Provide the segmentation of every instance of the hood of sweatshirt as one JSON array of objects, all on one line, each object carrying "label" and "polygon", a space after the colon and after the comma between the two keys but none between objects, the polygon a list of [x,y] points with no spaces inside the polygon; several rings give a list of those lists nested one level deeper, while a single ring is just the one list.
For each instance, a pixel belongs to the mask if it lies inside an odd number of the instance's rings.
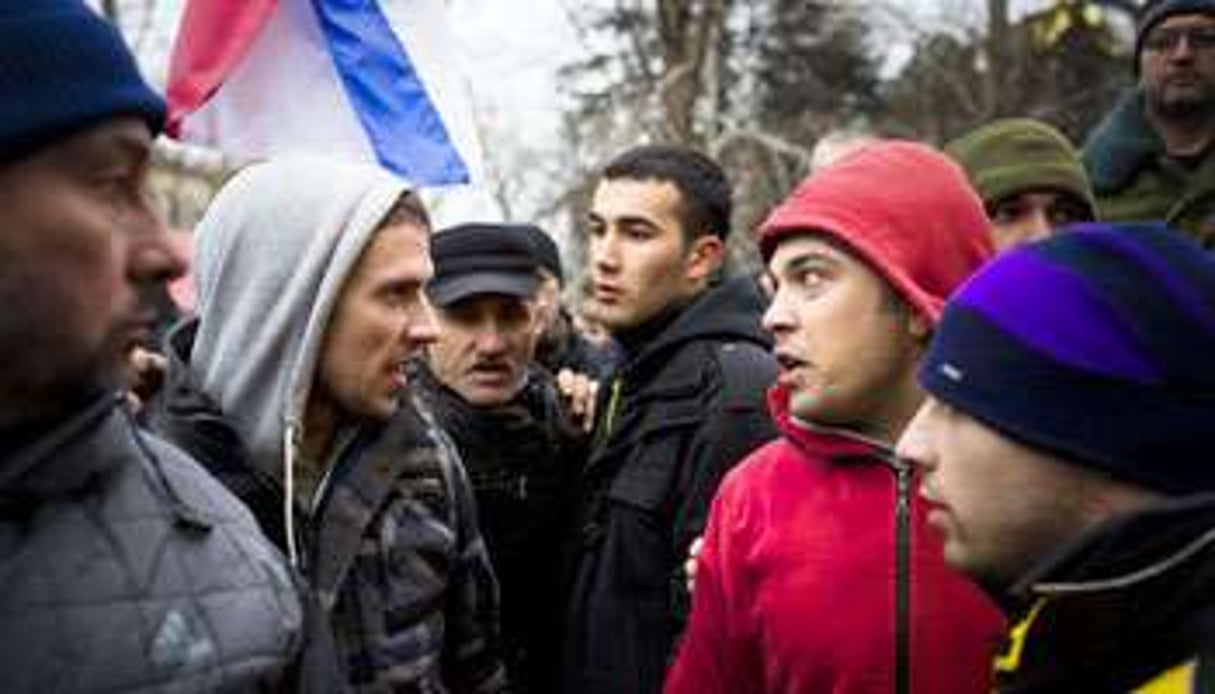
[{"label": "hood of sweatshirt", "polygon": [[912,307],[935,324],[950,293],[994,253],[988,222],[981,200],[969,184],[962,170],[942,153],[916,142],[882,141],[862,147],[804,180],[789,198],[776,208],[759,229],[759,245],[766,261],[783,239],[803,234],[820,234],[843,244],[882,276]]},{"label": "hood of sweatshirt", "polygon": [[282,480],[289,448],[286,441],[297,441],[323,340],[337,297],[386,215],[407,188],[403,181],[373,166],[296,156],[254,165],[240,172],[224,186],[195,231],[194,269],[198,303],[198,324],[188,363],[190,380],[217,406],[242,440],[255,468]]}]

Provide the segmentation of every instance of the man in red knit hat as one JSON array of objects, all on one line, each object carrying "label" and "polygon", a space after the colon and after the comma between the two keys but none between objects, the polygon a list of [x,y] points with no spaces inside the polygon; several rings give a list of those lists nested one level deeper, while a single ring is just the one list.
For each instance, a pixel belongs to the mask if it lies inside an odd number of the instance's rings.
[{"label": "man in red knit hat", "polygon": [[959,169],[936,151],[914,143],[884,142],[866,146],[806,180],[760,227],[760,248],[776,288],[763,322],[774,338],[781,373],[768,401],[783,436],[753,453],[727,476],[713,503],[696,580],[692,617],[665,687],[671,693],[748,692],[980,692],[988,689],[989,658],[1000,636],[1001,616],[977,588],[945,566],[939,540],[924,523],[923,501],[915,496],[914,470],[896,458],[892,447],[924,398],[914,374],[947,295],[993,253],[982,205]]}]

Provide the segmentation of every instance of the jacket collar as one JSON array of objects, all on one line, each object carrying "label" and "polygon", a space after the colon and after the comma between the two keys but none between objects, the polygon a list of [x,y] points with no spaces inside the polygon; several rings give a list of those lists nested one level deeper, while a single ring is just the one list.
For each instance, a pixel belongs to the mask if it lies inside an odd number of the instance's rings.
[{"label": "jacket collar", "polygon": [[625,369],[628,374],[636,374],[665,363],[670,352],[685,343],[700,339],[714,339],[724,341],[748,341],[768,347],[771,343],[770,338],[761,328],[760,319],[766,303],[754,279],[748,276],[737,276],[710,288],[673,316],[663,316],[661,326],[643,345],[635,345],[635,353],[630,353]]},{"label": "jacket collar", "polygon": [[1115,107],[1097,127],[1086,143],[1082,154],[1085,166],[1089,173],[1095,192],[1099,195],[1110,194],[1126,186],[1145,161],[1152,160],[1162,155],[1164,151],[1163,142],[1147,118],[1142,90],[1136,88],[1123,96]]},{"label": "jacket collar", "polygon": [[875,456],[886,461],[894,461],[895,457],[891,447],[847,429],[825,426],[797,419],[789,411],[790,392],[786,386],[776,385],[769,389],[767,398],[770,412],[784,436],[811,458],[844,463],[861,459],[872,460]]},{"label": "jacket collar", "polygon": [[[1204,493],[1178,499],[1131,514],[1113,518],[1092,529],[1033,567],[1011,590],[1012,596],[1025,600],[1038,596],[1089,594],[1115,590],[1136,589],[1163,575],[1205,562],[1215,568],[1215,493]],[[1209,572],[1210,588],[1215,589],[1215,570]]]},{"label": "jacket collar", "polygon": [[108,392],[98,396],[70,415],[44,435],[11,453],[3,456],[0,466],[0,506],[29,505],[68,495],[84,487],[92,477],[117,467],[123,462],[122,447],[107,444],[121,438],[130,423],[123,420],[120,408],[125,398],[121,393]]}]

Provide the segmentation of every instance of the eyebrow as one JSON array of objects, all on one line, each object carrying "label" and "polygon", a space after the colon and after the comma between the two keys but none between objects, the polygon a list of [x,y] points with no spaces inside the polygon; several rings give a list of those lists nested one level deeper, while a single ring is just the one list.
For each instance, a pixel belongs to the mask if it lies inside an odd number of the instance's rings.
[{"label": "eyebrow", "polygon": [[616,219],[617,225],[641,225],[652,228],[658,228],[659,226],[655,221],[647,217],[638,215],[622,215]]},{"label": "eyebrow", "polygon": [[782,270],[786,272],[794,272],[799,271],[813,265],[824,264],[835,266],[840,266],[840,260],[827,252],[820,250],[812,250],[796,256],[783,265]]}]

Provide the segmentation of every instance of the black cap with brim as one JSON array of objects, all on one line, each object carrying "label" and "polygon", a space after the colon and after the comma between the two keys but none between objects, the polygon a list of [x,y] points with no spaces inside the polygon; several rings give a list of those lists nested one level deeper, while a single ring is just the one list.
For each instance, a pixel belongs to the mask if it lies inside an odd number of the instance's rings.
[{"label": "black cap with brim", "polygon": [[446,307],[467,298],[478,295],[502,295],[530,299],[535,296],[539,283],[538,277],[534,272],[515,273],[487,271],[434,279],[428,286],[428,294],[432,302],[439,307]]},{"label": "black cap with brim", "polygon": [[437,232],[432,239],[431,252],[435,267],[433,279],[428,285],[428,294],[433,303],[442,307],[473,295],[484,294],[495,294],[528,298],[534,297],[539,285],[538,263],[530,243],[522,234],[508,233],[504,224],[471,223],[457,226]]}]

